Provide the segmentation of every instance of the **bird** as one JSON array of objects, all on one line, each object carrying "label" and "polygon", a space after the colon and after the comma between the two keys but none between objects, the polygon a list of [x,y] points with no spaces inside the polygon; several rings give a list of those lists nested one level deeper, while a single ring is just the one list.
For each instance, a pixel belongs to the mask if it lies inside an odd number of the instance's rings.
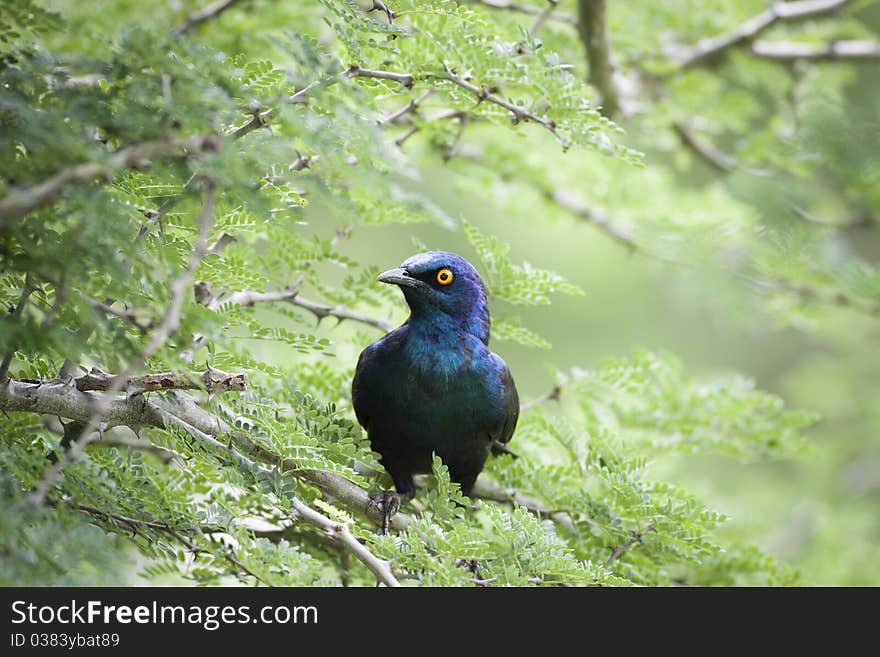
[{"label": "bird", "polygon": [[365,348],[359,356],[352,382],[352,401],[357,421],[365,429],[372,449],[380,455],[380,461],[394,482],[395,491],[384,491],[370,501],[385,513],[383,527],[387,534],[388,518],[399,508],[401,501],[415,497],[414,474],[432,472],[433,455],[439,456],[463,494],[469,496],[490,452],[505,452],[515,430],[519,414],[519,397],[511,372],[504,360],[489,349],[490,321],[486,286],[475,268],[464,258],[452,252],[432,251],[411,256],[398,267],[379,274],[378,282],[399,286],[411,312],[404,323]]}]

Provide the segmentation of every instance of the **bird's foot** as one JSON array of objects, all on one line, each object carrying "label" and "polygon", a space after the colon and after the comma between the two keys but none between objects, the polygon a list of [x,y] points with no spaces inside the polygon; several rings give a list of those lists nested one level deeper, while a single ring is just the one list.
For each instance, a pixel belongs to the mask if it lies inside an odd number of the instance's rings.
[{"label": "bird's foot", "polygon": [[381,516],[382,534],[388,534],[391,519],[397,512],[400,508],[401,504],[400,498],[396,492],[391,490],[387,490],[379,493],[371,497],[368,503],[368,512],[374,508]]}]

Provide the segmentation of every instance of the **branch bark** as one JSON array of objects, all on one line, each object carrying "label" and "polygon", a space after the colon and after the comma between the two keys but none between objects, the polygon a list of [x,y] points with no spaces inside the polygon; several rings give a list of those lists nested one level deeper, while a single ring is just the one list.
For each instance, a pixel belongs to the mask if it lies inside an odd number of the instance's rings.
[{"label": "branch bark", "polygon": [[262,303],[285,301],[309,311],[320,320],[329,317],[334,317],[340,321],[347,320],[362,323],[387,332],[392,329],[393,325],[390,321],[361,314],[353,311],[343,304],[332,306],[323,304],[300,297],[298,288],[295,286],[286,290],[262,293],[247,290],[234,293],[227,297],[212,299],[204,304],[215,311],[222,303],[231,303],[244,306],[251,306]]},{"label": "branch bark", "polygon": [[[236,430],[220,417],[200,407],[194,398],[184,393],[178,393],[174,399],[161,398],[147,399],[142,396],[115,397],[110,400],[103,415],[107,427],[127,426],[136,431],[142,427],[166,428],[170,424],[180,427],[195,437],[227,452],[231,449],[241,458],[240,462],[250,467],[258,461],[277,466],[279,461],[276,456],[250,443],[246,435]],[[88,421],[99,396],[93,391],[80,391],[70,380],[32,381],[10,379],[4,384],[0,382],[0,410],[7,412],[26,412],[51,415],[83,422]],[[325,471],[303,469],[290,471],[290,475],[314,487],[353,510],[364,514],[373,521],[379,523],[382,513],[369,507],[369,493],[339,474]],[[391,520],[392,529],[404,530],[413,520],[405,513],[397,513]]]},{"label": "branch bark", "polygon": [[614,69],[611,39],[607,27],[607,0],[578,0],[579,19],[578,24],[579,33],[586,50],[589,70],[588,82],[600,92],[602,103],[602,113],[608,117],[614,117],[620,111],[620,99],[614,78]]},{"label": "branch bark", "polygon": [[696,45],[685,49],[675,58],[679,67],[683,69],[719,61],[726,52],[751,40],[774,25],[777,21],[814,18],[841,8],[851,0],[798,0],[793,2],[774,1],[766,10],[752,17],[728,33],[700,40]]},{"label": "branch bark", "polygon": [[[231,374],[209,366],[204,373],[183,373],[167,372],[128,377],[125,381],[118,382],[119,389],[124,389],[130,395],[159,390],[182,389],[200,389],[212,393],[235,391],[244,391],[247,387],[247,373]],[[75,379],[75,386],[82,391],[108,391],[117,381],[117,376],[94,369]]]},{"label": "branch bark", "polygon": [[352,64],[344,73],[344,77],[355,77],[379,79],[394,81],[404,87],[409,88],[413,87],[414,79],[413,75],[406,73],[398,73],[380,70],[365,69],[356,64]]}]

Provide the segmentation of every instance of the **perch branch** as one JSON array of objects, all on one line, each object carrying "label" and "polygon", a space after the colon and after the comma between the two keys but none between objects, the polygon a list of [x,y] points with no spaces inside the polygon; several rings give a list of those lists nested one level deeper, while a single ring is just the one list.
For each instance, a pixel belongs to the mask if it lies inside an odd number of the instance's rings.
[{"label": "perch branch", "polygon": [[94,368],[89,372],[75,379],[75,386],[82,391],[107,391],[115,384],[130,395],[159,390],[180,389],[199,389],[214,393],[233,391],[244,391],[247,386],[247,375],[243,373],[231,374],[209,366],[204,373],[181,373],[167,372],[128,377],[126,381],[117,381],[117,377]]}]

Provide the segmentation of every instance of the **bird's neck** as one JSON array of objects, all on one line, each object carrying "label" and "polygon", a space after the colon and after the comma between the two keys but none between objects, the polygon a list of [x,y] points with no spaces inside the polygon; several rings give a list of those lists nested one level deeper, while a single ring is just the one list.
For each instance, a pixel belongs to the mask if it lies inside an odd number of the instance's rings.
[{"label": "bird's neck", "polygon": [[441,349],[445,348],[456,349],[466,345],[470,348],[472,342],[480,342],[484,345],[488,345],[490,334],[490,319],[487,304],[478,304],[470,313],[454,316],[443,313],[423,313],[413,309],[407,323],[409,327],[409,334],[410,338],[430,343]]}]

